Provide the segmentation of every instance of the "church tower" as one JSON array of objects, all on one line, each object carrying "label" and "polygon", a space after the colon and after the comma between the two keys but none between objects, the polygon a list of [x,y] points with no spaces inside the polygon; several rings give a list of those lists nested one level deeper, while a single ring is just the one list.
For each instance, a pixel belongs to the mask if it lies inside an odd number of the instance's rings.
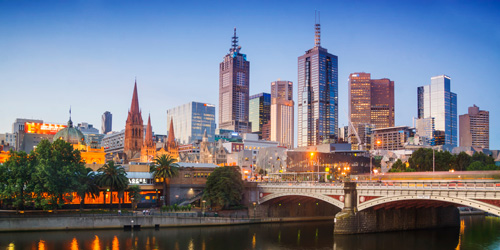
[{"label": "church tower", "polygon": [[156,154],[156,145],[153,139],[152,129],[150,115],[148,117],[148,122],[146,130],[146,134],[141,152],[141,162],[152,162]]},{"label": "church tower", "polygon": [[127,162],[133,159],[140,157],[141,150],[143,143],[143,134],[144,130],[142,116],[141,112],[139,108],[139,104],[137,90],[137,83],[135,82],[132,100],[131,107],[128,113],[125,129],[124,148],[124,153],[126,154],[126,158]]},{"label": "church tower", "polygon": [[166,148],[168,152],[172,157],[177,158],[179,157],[179,154],[177,142],[175,141],[174,128],[173,123],[173,119],[171,119],[170,122],[166,144]]}]

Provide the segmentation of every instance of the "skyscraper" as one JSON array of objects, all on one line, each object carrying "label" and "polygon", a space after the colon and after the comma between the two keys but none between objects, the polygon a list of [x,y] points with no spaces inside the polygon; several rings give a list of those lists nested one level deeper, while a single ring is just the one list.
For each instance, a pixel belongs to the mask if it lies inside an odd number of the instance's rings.
[{"label": "skyscraper", "polygon": [[131,105],[126,122],[124,142],[124,152],[127,157],[127,161],[136,158],[140,158],[141,148],[143,144],[144,128],[141,111],[139,108],[139,104],[137,90],[137,83],[135,82],[132,100]]},{"label": "skyscraper", "polygon": [[[351,141],[353,144],[353,149],[357,149],[357,138],[352,136],[354,133],[351,128],[353,127],[357,129],[362,127],[365,128],[385,128],[394,126],[394,82],[386,78],[382,79],[371,79],[371,74],[362,72],[360,73],[353,73],[349,75],[348,97],[349,99],[349,118],[352,125],[349,129],[349,133]],[[361,142],[361,144],[364,144],[369,147],[369,137],[363,137],[368,139]],[[357,131],[361,139],[362,131]],[[359,126],[362,124],[366,124],[363,126]]]},{"label": "skyscraper", "polygon": [[203,135],[206,130],[207,134],[207,138],[209,142],[214,142],[214,137],[216,128],[215,119],[215,105],[197,102],[190,102],[167,110],[167,121],[172,121],[173,127],[175,130],[176,139],[179,144],[189,144],[199,140],[200,142],[203,138]]},{"label": "skyscraper", "polygon": [[417,92],[418,102],[418,118],[427,118],[434,117],[435,138],[444,136],[444,144],[455,147],[457,146],[457,95],[450,90],[451,78],[445,75],[431,77],[431,84],[419,87]]},{"label": "skyscraper", "polygon": [[109,111],[105,111],[107,112],[104,112],[101,118],[101,133],[104,134],[108,133],[108,132],[112,131],[112,115]]},{"label": "skyscraper", "polygon": [[238,46],[238,38],[236,35],[236,27],[234,30],[234,35],[232,38],[232,46],[220,64],[219,85],[219,127],[222,129],[226,129],[244,133],[251,131],[251,125],[249,121],[249,67],[250,63],[246,58],[245,54],[240,53],[241,46]]},{"label": "skyscraper", "polygon": [[270,137],[271,141],[275,141],[279,142],[280,146],[284,146],[288,148],[294,148],[294,112],[293,89],[293,83],[290,81],[278,81],[280,80],[271,83],[271,118],[270,125],[271,135]]},{"label": "skyscraper", "polygon": [[268,93],[260,93],[255,95],[250,96],[249,101],[249,120],[251,124],[251,132],[259,134],[259,138],[262,139],[262,134],[263,126],[270,121],[270,117],[271,95]]},{"label": "skyscraper", "polygon": [[337,56],[331,54],[324,48],[320,44],[320,23],[315,23],[315,46],[304,54],[298,58],[298,147],[334,142],[337,140],[338,126],[338,60]]},{"label": "skyscraper", "polygon": [[472,105],[474,106],[468,108],[468,113],[463,115],[459,116],[459,141],[461,147],[467,146],[472,147],[478,147],[485,148],[489,149],[489,111],[480,110],[476,105]]}]

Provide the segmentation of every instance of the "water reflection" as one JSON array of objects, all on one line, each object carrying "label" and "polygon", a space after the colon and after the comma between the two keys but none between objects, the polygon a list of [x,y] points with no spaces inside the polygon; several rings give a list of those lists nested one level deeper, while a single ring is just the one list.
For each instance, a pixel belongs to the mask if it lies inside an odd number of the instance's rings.
[{"label": "water reflection", "polygon": [[458,249],[462,250],[473,249],[497,249],[500,244],[500,218],[469,217],[462,219],[460,228],[453,228],[356,235],[339,235],[333,236],[333,221],[298,223],[246,225],[230,227],[184,228],[162,228],[158,231],[151,229],[144,229],[140,231],[127,231],[113,230],[50,232],[5,233],[0,234],[0,250],[64,249],[77,250],[83,249],[104,250],[134,249],[138,250],[179,249],[247,249],[333,249],[337,250],[354,249]]}]

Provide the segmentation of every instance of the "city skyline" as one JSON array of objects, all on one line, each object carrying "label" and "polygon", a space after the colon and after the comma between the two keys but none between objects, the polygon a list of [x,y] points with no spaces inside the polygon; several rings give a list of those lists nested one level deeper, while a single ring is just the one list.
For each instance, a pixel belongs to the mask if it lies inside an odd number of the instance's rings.
[{"label": "city skyline", "polygon": [[[445,74],[452,78],[454,91],[458,96],[458,115],[467,113],[467,108],[475,104],[490,112],[490,123],[492,128],[500,122],[500,117],[495,112],[495,93],[500,92],[493,73],[500,65],[499,28],[494,26],[499,20],[497,3],[462,3],[436,2],[423,4],[407,3],[365,3],[314,2],[310,4],[293,3],[281,10],[277,1],[261,9],[259,4],[236,3],[235,9],[247,7],[250,13],[228,13],[229,17],[244,16],[215,26],[222,18],[209,19],[223,13],[214,7],[204,8],[203,4],[189,12],[191,6],[162,4],[128,3],[119,8],[108,3],[41,3],[29,2],[0,2],[0,21],[10,24],[0,28],[3,39],[0,44],[3,48],[0,72],[4,77],[4,98],[13,108],[3,110],[0,125],[0,133],[10,132],[16,118],[32,118],[65,125],[67,118],[67,109],[72,106],[74,123],[88,122],[99,128],[101,113],[109,110],[113,115],[114,131],[125,129],[126,109],[130,103],[130,92],[136,75],[142,110],[151,114],[155,134],[166,134],[167,126],[166,110],[189,101],[218,103],[218,64],[229,46],[233,27],[238,27],[238,35],[252,66],[250,77],[250,95],[269,91],[269,83],[279,78],[297,82],[297,57],[314,44],[314,10],[321,11],[323,46],[339,58],[339,126],[347,125],[347,80],[350,72],[371,72],[373,79],[386,77],[398,83],[395,87],[396,125],[412,125],[412,117],[417,117],[416,87],[428,84],[430,77]],[[490,146],[493,150],[500,148],[500,133],[491,129]],[[370,20],[376,10],[389,9],[383,20]],[[199,60],[196,74],[190,74],[190,65],[194,59]],[[132,18],[136,8],[140,18]],[[293,20],[282,18],[297,15]],[[358,34],[356,30],[362,28],[365,32]],[[283,42],[283,37],[287,37],[291,42]],[[298,100],[296,88],[293,100]],[[366,43],[365,34],[372,42]],[[360,20],[355,17],[368,15]]]}]

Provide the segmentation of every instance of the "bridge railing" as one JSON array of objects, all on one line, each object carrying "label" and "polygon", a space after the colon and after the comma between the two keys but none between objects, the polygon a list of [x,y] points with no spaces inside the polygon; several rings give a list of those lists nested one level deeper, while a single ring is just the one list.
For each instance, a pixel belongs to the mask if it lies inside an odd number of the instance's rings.
[{"label": "bridge railing", "polygon": [[259,185],[257,186],[270,187],[302,187],[321,188],[321,187],[328,188],[337,188],[342,189],[343,187],[343,183],[335,182],[330,183],[326,182],[261,182],[257,184]]},{"label": "bridge railing", "polygon": [[358,182],[357,184],[358,188],[375,189],[426,189],[449,190],[500,190],[500,181],[383,181],[381,182]]}]

